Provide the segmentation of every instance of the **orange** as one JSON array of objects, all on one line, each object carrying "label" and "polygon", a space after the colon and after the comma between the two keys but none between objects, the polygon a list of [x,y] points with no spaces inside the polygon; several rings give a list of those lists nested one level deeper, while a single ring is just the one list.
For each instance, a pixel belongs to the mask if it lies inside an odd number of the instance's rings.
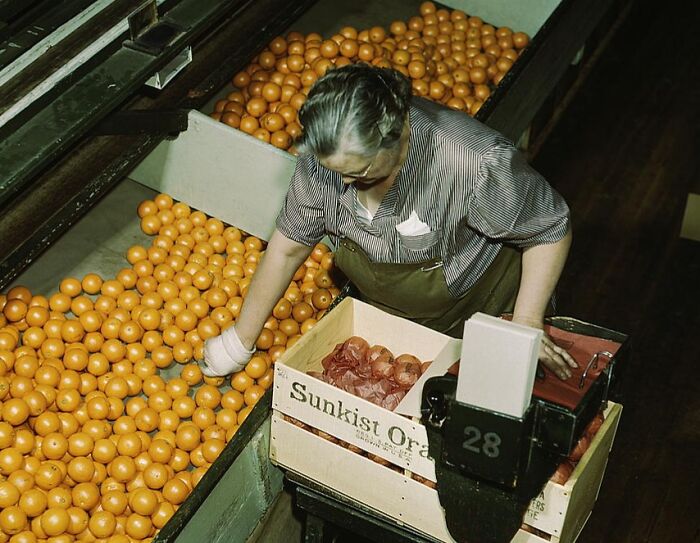
[{"label": "orange", "polygon": [[191,472],[192,474],[192,484],[194,488],[197,484],[198,484],[202,477],[206,474],[207,468],[206,466],[199,466]]},{"label": "orange", "polygon": [[144,378],[142,387],[145,395],[150,397],[153,394],[160,391],[165,391],[165,383],[163,379],[158,375],[151,375]]},{"label": "orange", "polygon": [[247,406],[252,406],[256,404],[262,396],[266,390],[262,386],[255,384],[253,384],[245,390],[244,394],[244,400]]},{"label": "orange", "polygon": [[37,435],[45,436],[52,432],[58,432],[61,427],[61,423],[57,414],[51,411],[47,411],[38,416],[34,421],[34,430]]},{"label": "orange", "polygon": [[136,473],[136,467],[133,458],[126,456],[117,456],[108,464],[108,471],[109,475],[119,482],[125,483],[131,481]]},{"label": "orange", "polygon": [[129,506],[132,511],[140,515],[149,516],[154,513],[158,505],[158,499],[154,491],[148,488],[140,488],[129,494],[128,500]]},{"label": "orange", "polygon": [[69,525],[66,530],[67,534],[76,535],[82,533],[87,529],[89,520],[88,513],[84,510],[77,507],[69,507],[66,512],[69,514]]},{"label": "orange", "polygon": [[50,490],[47,494],[48,506],[50,508],[56,507],[66,509],[71,506],[72,502],[71,492],[65,486],[60,486]]},{"label": "orange", "polygon": [[171,410],[166,410],[159,413],[159,426],[158,426],[160,430],[166,430],[175,431],[180,423],[180,417],[174,410],[170,409]]},{"label": "orange", "polygon": [[25,513],[28,517],[33,518],[42,514],[48,506],[48,500],[45,492],[37,488],[32,488],[22,493],[22,494],[19,500],[19,506]]},{"label": "orange", "polygon": [[188,395],[189,386],[184,379],[180,378],[175,378],[169,380],[166,384],[166,388],[165,390],[172,399],[174,399]]},{"label": "orange", "polygon": [[20,498],[20,492],[18,488],[9,481],[2,481],[0,484],[0,508],[4,508],[16,505]]},{"label": "orange", "polygon": [[21,468],[28,473],[34,478],[41,465],[41,461],[37,457],[33,456],[27,456],[24,458],[24,462]]},{"label": "orange", "polygon": [[[126,403],[126,411],[127,415],[135,418],[138,413],[143,409],[147,407],[146,401],[140,397],[134,397],[129,399]],[[138,428],[138,421],[137,426]]]},{"label": "orange", "polygon": [[134,433],[130,433],[128,434],[120,435],[117,445],[118,454],[134,458],[142,452],[142,443],[140,438]]},{"label": "orange", "polygon": [[[153,349],[151,353],[151,359],[158,368],[167,368],[173,362],[173,353],[170,348],[164,346],[160,346]],[[169,341],[164,331],[163,335],[165,342],[169,345],[174,345],[182,341],[182,332],[177,328],[179,338],[172,339]]]},{"label": "orange", "polygon": [[35,436],[31,430],[24,428],[19,428],[15,435],[15,439],[13,445],[21,454],[25,455],[31,453],[34,449],[36,441]]},{"label": "orange", "polygon": [[235,391],[243,392],[254,383],[253,379],[244,371],[240,371],[231,376],[231,386]]},{"label": "orange", "polygon": [[128,505],[128,497],[122,492],[114,490],[107,492],[102,495],[100,503],[104,511],[107,511],[115,515],[122,515]]},{"label": "orange", "polygon": [[41,446],[41,451],[46,458],[52,460],[59,460],[65,455],[68,449],[68,440],[60,433],[55,432],[49,434],[44,437]]},{"label": "orange", "polygon": [[110,406],[109,402],[107,398],[101,397],[94,397],[87,401],[87,409],[89,417],[94,420],[102,420],[106,419],[109,413]]},{"label": "orange", "polygon": [[235,410],[227,408],[225,408],[218,411],[216,415],[216,422],[218,426],[227,430],[236,425],[237,425],[237,415]]},{"label": "orange", "polygon": [[68,465],[68,474],[72,480],[78,483],[85,483],[91,481],[95,473],[95,467],[93,461],[87,457],[81,456],[72,459]]},{"label": "orange", "polygon": [[124,435],[130,433],[135,433],[138,429],[135,422],[133,418],[128,416],[121,416],[113,423],[112,427],[114,434],[120,435]]},{"label": "orange", "polygon": [[[135,287],[138,280],[139,276],[132,268],[122,268],[117,274],[117,281],[119,281],[125,289],[131,289]],[[140,260],[134,263],[134,266],[140,262],[144,262],[144,260]]]},{"label": "orange", "polygon": [[258,379],[264,375],[268,368],[267,361],[266,363],[265,359],[259,356],[253,356],[246,366],[244,371],[250,378],[254,379]]},{"label": "orange", "polygon": [[7,422],[0,422],[0,449],[4,449],[11,446],[14,443],[16,432],[13,426]]},{"label": "orange", "polygon": [[66,412],[74,411],[79,406],[81,399],[80,393],[75,389],[70,389],[68,390],[59,390],[56,397],[56,405],[59,410]]},{"label": "orange", "polygon": [[[146,350],[150,353],[154,349],[163,345],[163,337],[158,331],[154,330],[149,330],[148,332],[144,333],[141,342]],[[150,362],[154,364],[154,372],[155,370],[155,363],[149,359],[149,363]],[[163,313],[159,316],[163,319]]]},{"label": "orange", "polygon": [[78,389],[80,385],[80,375],[74,370],[66,369],[60,373],[61,375],[58,388],[61,390]]},{"label": "orange", "polygon": [[20,285],[16,285],[8,290],[5,298],[7,301],[17,299],[24,301],[26,303],[30,303],[32,296],[31,292],[26,286]]},{"label": "orange", "polygon": [[15,486],[20,492],[20,493],[24,493],[34,487],[34,478],[27,470],[21,469],[14,472],[9,476],[7,480]]},{"label": "orange", "polygon": [[197,406],[195,402],[191,397],[187,396],[183,396],[177,398],[173,400],[172,405],[172,409],[179,417],[183,418],[187,418],[191,417],[193,413]]},{"label": "orange", "polygon": [[122,399],[123,400],[128,394],[129,390],[129,386],[127,382],[124,378],[117,375],[111,378],[106,385],[104,391],[107,397]]},{"label": "orange", "polygon": [[27,313],[28,309],[27,303],[18,299],[9,300],[4,307],[3,310],[4,315],[9,322],[15,322],[22,321],[25,317]]},{"label": "orange", "polygon": [[169,477],[168,471],[164,464],[158,462],[154,462],[143,471],[143,479],[147,486],[152,489],[161,489],[167,481]]},{"label": "orange", "polygon": [[188,385],[193,386],[197,385],[202,381],[203,375],[201,370],[197,364],[186,364],[181,371],[180,376]]},{"label": "orange", "polygon": [[106,538],[110,536],[114,533],[117,524],[116,519],[114,514],[108,511],[99,511],[92,514],[89,520],[88,527],[90,531],[95,537],[102,538]]},{"label": "orange", "polygon": [[0,510],[0,530],[6,534],[11,535],[17,534],[26,528],[28,520],[26,514],[18,506],[11,506]]},{"label": "orange", "polygon": [[194,467],[199,467],[204,466],[207,462],[203,455],[202,450],[202,446],[200,445],[193,449],[190,453],[190,461]]},{"label": "orange", "polygon": [[63,357],[63,362],[66,368],[76,371],[82,371],[87,368],[89,361],[89,354],[84,350],[77,348],[70,348],[65,353]]},{"label": "orange", "polygon": [[138,540],[146,539],[151,533],[153,529],[152,521],[149,517],[145,517],[134,513],[127,518],[125,528],[126,534],[132,538]]},{"label": "orange", "polygon": [[100,291],[103,282],[100,276],[94,273],[87,273],[83,278],[81,282],[81,287],[84,292],[91,295],[96,294]]},{"label": "orange", "polygon": [[199,445],[200,441],[201,430],[192,422],[180,425],[176,432],[176,443],[177,447],[187,452],[191,451]]},{"label": "orange", "polygon": [[238,426],[242,425],[252,409],[253,406],[247,406],[243,408],[238,412]]},{"label": "orange", "polygon": [[100,420],[87,420],[83,425],[82,430],[86,433],[90,435],[96,441],[108,437],[112,432],[112,427],[108,422]]},{"label": "orange", "polygon": [[144,407],[138,411],[134,417],[134,421],[138,429],[147,432],[151,432],[157,428],[160,420],[157,411],[150,407]]},{"label": "orange", "polygon": [[166,441],[162,439],[154,439],[150,445],[148,451],[150,458],[155,462],[164,464],[169,462],[173,455],[173,447]]},{"label": "orange", "polygon": [[197,407],[192,415],[192,422],[196,424],[199,428],[203,430],[210,426],[214,425],[216,421],[216,415],[213,409],[207,407]]},{"label": "orange", "polygon": [[150,359],[146,358],[136,362],[133,369],[134,373],[144,380],[150,376],[155,375],[157,369],[154,363]]},{"label": "orange", "polygon": [[168,464],[173,470],[180,471],[185,470],[188,468],[190,461],[189,454],[183,450],[175,448],[173,452],[172,456]]},{"label": "orange", "polygon": [[153,435],[153,440],[160,439],[164,440],[169,443],[172,447],[176,447],[176,437],[174,432],[169,430],[160,430]]},{"label": "orange", "polygon": [[52,462],[43,462],[37,469],[34,475],[36,486],[47,491],[58,486],[64,480],[64,475],[58,465]]},{"label": "orange", "polygon": [[83,432],[78,432],[71,435],[68,439],[68,452],[74,456],[86,456],[92,452],[94,445],[94,441],[92,437]]},{"label": "orange", "polygon": [[190,487],[181,479],[176,477],[166,482],[164,486],[162,492],[165,499],[169,502],[175,505],[179,505],[186,499],[190,492]]},{"label": "orange", "polygon": [[218,388],[212,385],[204,384],[196,392],[194,398],[198,406],[213,409],[217,408],[220,404],[222,395]]},{"label": "orange", "polygon": [[218,439],[207,439],[202,445],[202,453],[204,457],[207,462],[212,463],[216,460],[225,447],[226,445],[225,441]]},{"label": "orange", "polygon": [[170,519],[175,513],[175,509],[173,505],[166,501],[159,504],[156,510],[151,517],[152,522],[155,527],[159,529],[163,527]]},{"label": "orange", "polygon": [[108,464],[117,456],[117,446],[109,439],[102,438],[95,441],[92,453],[92,459],[103,464]]},{"label": "orange", "polygon": [[218,439],[225,440],[226,430],[217,424],[214,424],[203,430],[201,438],[202,442],[211,439]]},{"label": "orange", "polygon": [[13,398],[2,403],[2,419],[12,425],[17,426],[25,422],[30,415],[29,407],[23,399],[19,398]]},{"label": "orange", "polygon": [[123,343],[115,338],[111,338],[106,340],[99,351],[111,362],[114,363],[118,362],[124,358],[126,354],[126,349]]}]

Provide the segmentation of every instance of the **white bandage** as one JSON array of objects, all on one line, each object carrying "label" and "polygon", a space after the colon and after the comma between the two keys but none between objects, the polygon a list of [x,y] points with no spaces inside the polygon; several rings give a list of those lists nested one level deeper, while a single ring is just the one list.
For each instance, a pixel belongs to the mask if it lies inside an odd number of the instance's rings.
[{"label": "white bandage", "polygon": [[240,340],[234,326],[232,326],[219,335],[206,340],[204,348],[204,366],[202,370],[205,375],[210,377],[227,375],[242,370],[255,352],[255,348],[250,350],[246,349]]}]

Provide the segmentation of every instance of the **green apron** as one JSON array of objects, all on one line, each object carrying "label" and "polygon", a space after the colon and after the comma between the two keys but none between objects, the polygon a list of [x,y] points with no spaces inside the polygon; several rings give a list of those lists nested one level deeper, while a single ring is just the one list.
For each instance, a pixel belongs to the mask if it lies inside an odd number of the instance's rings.
[{"label": "green apron", "polygon": [[441,260],[435,259],[421,263],[399,264],[371,262],[365,252],[354,242],[346,238],[341,238],[335,257],[335,263],[361,293],[362,300],[391,314],[403,317],[453,337],[462,338],[464,322],[477,311],[496,316],[513,311],[520,283],[521,267],[521,252],[505,245],[492,263],[472,287],[461,298],[454,298],[448,290]]}]

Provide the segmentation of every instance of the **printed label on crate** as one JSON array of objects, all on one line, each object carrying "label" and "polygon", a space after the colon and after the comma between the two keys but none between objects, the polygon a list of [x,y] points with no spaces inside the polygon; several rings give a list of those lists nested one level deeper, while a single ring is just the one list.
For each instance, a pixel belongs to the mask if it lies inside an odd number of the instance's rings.
[{"label": "printed label on crate", "polygon": [[560,524],[563,520],[557,510],[555,517],[552,512],[547,510],[546,494],[550,494],[548,484],[531,502],[524,516],[523,521],[527,524],[537,528],[545,530],[556,535],[559,533]]},{"label": "printed label on crate", "polygon": [[423,426],[328,384],[295,369],[279,365],[276,369],[274,384],[273,408],[304,423],[426,478],[435,481],[435,471],[433,462],[428,456],[428,441],[426,432]]}]

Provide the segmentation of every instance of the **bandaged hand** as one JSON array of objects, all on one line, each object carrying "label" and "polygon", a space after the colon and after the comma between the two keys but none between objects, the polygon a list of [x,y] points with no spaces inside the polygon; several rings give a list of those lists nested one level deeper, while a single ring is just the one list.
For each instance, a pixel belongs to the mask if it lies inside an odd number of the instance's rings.
[{"label": "bandaged hand", "polygon": [[234,326],[231,326],[219,335],[206,340],[204,347],[204,358],[202,370],[207,377],[223,376],[242,370],[251,358],[256,348],[250,350],[246,349],[240,340]]}]

